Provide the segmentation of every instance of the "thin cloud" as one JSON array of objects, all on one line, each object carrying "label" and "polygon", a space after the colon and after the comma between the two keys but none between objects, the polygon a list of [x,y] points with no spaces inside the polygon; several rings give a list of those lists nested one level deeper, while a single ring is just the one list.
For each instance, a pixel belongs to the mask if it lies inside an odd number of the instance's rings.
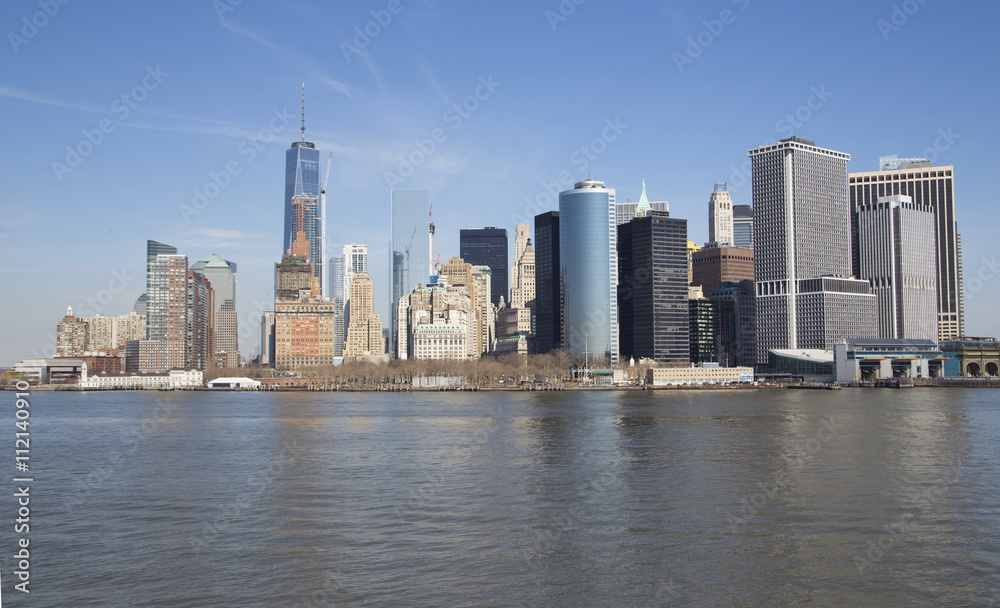
[{"label": "thin cloud", "polygon": [[258,233],[251,233],[234,230],[211,228],[199,228],[191,231],[191,235],[201,236],[209,238],[222,239],[259,239],[270,238],[265,235]]},{"label": "thin cloud", "polygon": [[27,101],[60,107],[91,113],[98,113],[107,112],[108,108],[102,108],[84,105],[52,99],[38,94],[4,85],[0,85],[0,96]]},{"label": "thin cloud", "polygon": [[340,92],[349,98],[353,97],[352,91],[347,85],[331,77],[313,61],[307,56],[297,51],[280,44],[253,30],[225,21],[221,23],[223,28],[234,34],[248,38],[267,49],[284,55],[297,66],[303,66],[307,67],[315,79],[336,91]]}]

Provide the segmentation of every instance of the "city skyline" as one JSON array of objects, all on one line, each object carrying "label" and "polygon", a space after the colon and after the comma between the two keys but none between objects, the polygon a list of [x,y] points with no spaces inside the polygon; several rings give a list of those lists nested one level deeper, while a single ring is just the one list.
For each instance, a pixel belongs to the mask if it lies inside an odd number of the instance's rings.
[{"label": "city skyline", "polygon": [[[956,167],[955,205],[965,265],[966,333],[996,335],[1000,327],[988,312],[1000,293],[989,221],[989,182],[995,124],[988,119],[987,96],[952,66],[992,67],[991,55],[977,50],[987,37],[974,34],[996,9],[924,5],[895,31],[881,28],[892,8],[855,3],[836,7],[802,7],[820,40],[851,39],[849,53],[832,59],[809,49],[781,71],[754,63],[772,51],[783,27],[796,22],[773,7],[724,2],[736,18],[715,35],[720,8],[689,4],[658,12],[636,2],[610,7],[587,4],[553,21],[546,8],[520,3],[500,9],[452,6],[452,16],[433,3],[412,3],[356,54],[340,51],[382,6],[344,8],[340,14],[308,4],[297,8],[317,18],[307,29],[336,22],[331,50],[314,58],[274,42],[303,22],[242,4],[218,16],[210,4],[190,8],[177,18],[155,8],[108,5],[81,11],[70,4],[26,42],[5,50],[9,68],[0,84],[10,138],[31,144],[6,150],[0,245],[5,282],[36,294],[39,306],[14,298],[0,309],[6,320],[0,334],[0,366],[43,351],[68,305],[79,316],[125,314],[145,288],[141,254],[146,239],[168,242],[193,255],[215,253],[240,265],[239,338],[244,345],[254,345],[261,304],[270,298],[282,212],[282,155],[299,136],[299,88],[306,81],[309,139],[334,156],[328,194],[328,252],[348,241],[370,243],[377,312],[388,320],[388,204],[390,188],[427,188],[434,203],[435,250],[444,260],[458,253],[459,229],[478,225],[507,228],[558,207],[551,199],[589,171],[618,191],[618,200],[638,198],[643,177],[657,197],[671,202],[671,216],[688,219],[691,240],[708,241],[703,194],[715,183],[728,182],[735,206],[752,204],[744,150],[795,133],[851,154],[850,173],[878,170],[879,156],[934,157],[934,165]],[[641,94],[594,101],[550,94],[578,79],[580,70],[567,69],[570,56],[611,77],[606,86]],[[161,21],[167,36],[130,33],[116,43],[135,47],[126,57],[90,39],[107,25],[139,14]],[[929,69],[946,89],[904,106],[894,99],[871,99],[872,84],[899,88]],[[606,59],[578,44],[595,20],[628,43]],[[484,31],[459,30],[459,40],[477,40],[467,57],[454,57],[452,44],[432,43],[435,34],[485,21]],[[499,33],[511,25],[527,34],[530,49],[507,58]],[[960,29],[967,33],[930,59],[920,52],[929,37]],[[14,33],[38,5],[17,3],[2,8],[3,20]],[[44,229],[38,199],[59,215],[83,208],[85,217]],[[866,73],[869,62],[888,53],[896,65],[891,75]],[[86,63],[106,66],[95,78],[58,80]],[[674,91],[667,118],[646,100]],[[739,100],[720,100],[714,92],[721,86],[746,88]],[[224,73],[199,67],[205,56],[217,57],[231,68]],[[180,52],[170,40],[193,35],[195,49]],[[403,159],[426,159],[409,169]],[[461,112],[447,111],[471,99]]]}]

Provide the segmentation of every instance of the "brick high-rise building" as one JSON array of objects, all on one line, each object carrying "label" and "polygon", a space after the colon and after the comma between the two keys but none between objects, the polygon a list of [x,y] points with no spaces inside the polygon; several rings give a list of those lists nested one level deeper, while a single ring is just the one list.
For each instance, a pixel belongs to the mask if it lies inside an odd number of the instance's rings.
[{"label": "brick high-rise building", "polygon": [[692,271],[692,285],[701,286],[705,294],[715,289],[723,282],[739,282],[745,280],[753,280],[754,273],[753,250],[730,247],[706,248],[692,253],[691,257]]},{"label": "brick high-rise building", "polygon": [[88,348],[89,325],[82,319],[76,318],[73,314],[72,307],[68,307],[66,315],[57,325],[56,336],[56,357],[77,357],[82,355]]}]

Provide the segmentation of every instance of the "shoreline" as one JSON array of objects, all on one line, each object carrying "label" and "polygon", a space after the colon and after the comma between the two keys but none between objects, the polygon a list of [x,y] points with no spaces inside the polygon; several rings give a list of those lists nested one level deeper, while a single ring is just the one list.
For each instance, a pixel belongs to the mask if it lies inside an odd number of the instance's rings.
[{"label": "shoreline", "polygon": [[[472,392],[567,392],[662,391],[720,391],[801,389],[810,390],[834,390],[842,388],[889,388],[895,390],[899,388],[886,386],[826,385],[808,386],[789,384],[760,384],[723,386],[711,385],[620,386],[572,386],[566,385],[535,387],[480,386],[415,388],[411,386],[393,387],[365,387],[351,386],[331,387],[326,385],[291,387],[276,387],[263,389],[221,388],[198,387],[170,389],[148,388],[123,389],[113,388],[84,388],[62,385],[33,385],[27,390],[41,392],[145,392],[150,391],[173,392],[245,392],[249,393],[270,392],[374,392],[397,393]],[[992,379],[941,378],[937,379],[919,379],[912,385],[901,388],[1000,388],[1000,383]],[[0,390],[14,392],[15,387],[4,387]]]}]

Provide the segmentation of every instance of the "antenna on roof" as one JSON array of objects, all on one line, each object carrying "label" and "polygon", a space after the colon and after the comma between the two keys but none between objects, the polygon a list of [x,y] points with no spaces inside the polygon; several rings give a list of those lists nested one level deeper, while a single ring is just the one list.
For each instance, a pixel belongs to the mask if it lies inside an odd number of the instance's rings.
[{"label": "antenna on roof", "polygon": [[305,134],[305,94],[304,81],[302,84],[302,112],[301,141],[304,142],[306,141]]}]

